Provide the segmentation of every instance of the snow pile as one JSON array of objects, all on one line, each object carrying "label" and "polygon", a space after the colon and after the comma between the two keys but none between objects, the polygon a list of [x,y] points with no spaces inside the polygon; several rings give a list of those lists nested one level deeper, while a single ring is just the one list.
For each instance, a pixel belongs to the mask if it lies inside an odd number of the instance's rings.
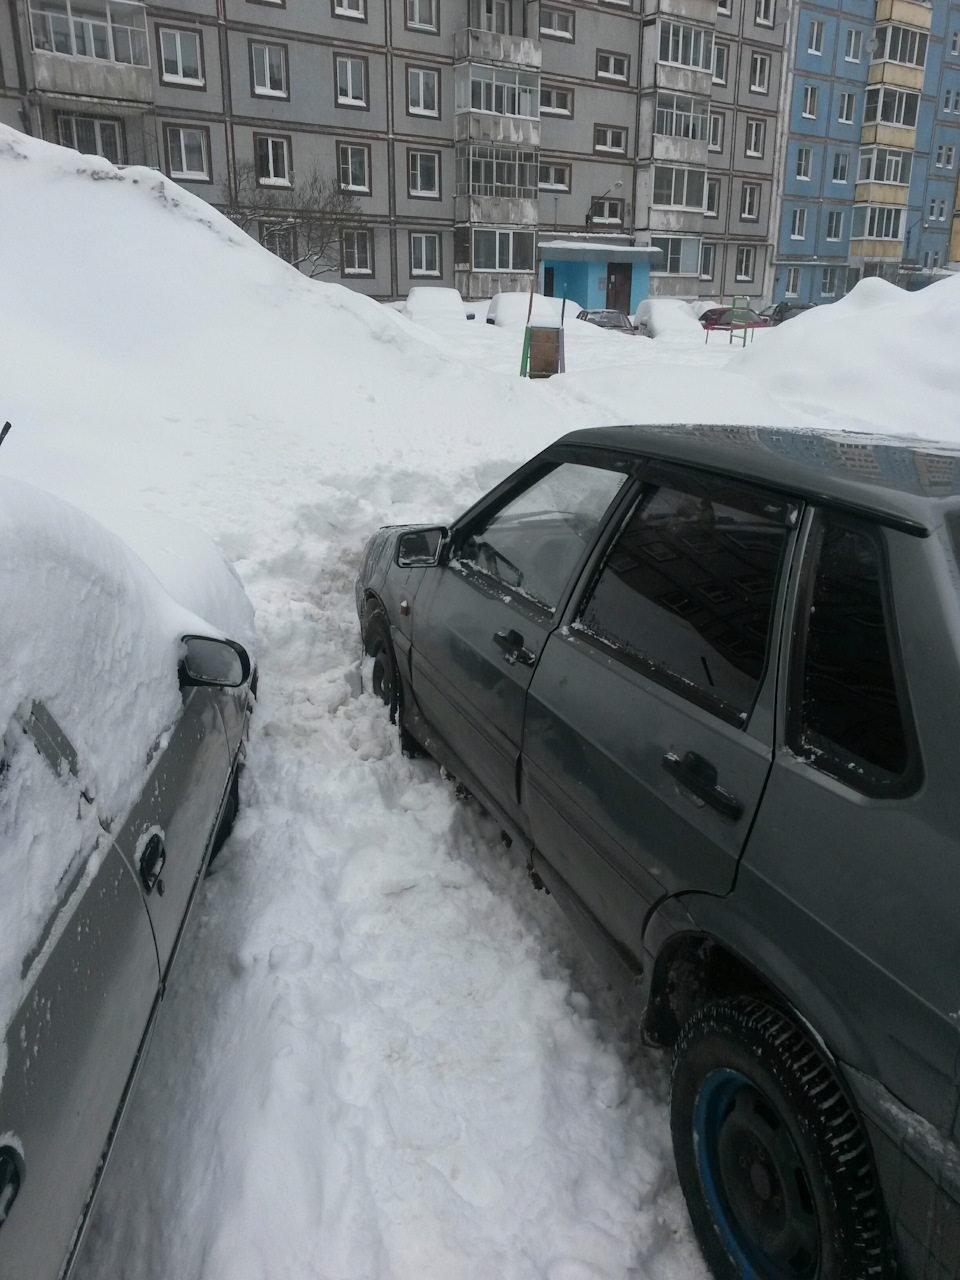
[{"label": "snow pile", "polygon": [[763,334],[764,340],[732,358],[729,369],[743,374],[776,396],[792,401],[797,408],[823,425],[841,427],[853,423],[921,437],[960,440],[960,275],[910,293],[876,277],[863,280],[844,298],[828,306],[816,307]]},{"label": "snow pile", "polygon": [[689,305],[682,300],[671,298],[653,298],[640,302],[633,321],[638,325],[645,325],[655,339],[675,345],[688,346],[705,344],[705,334]]},{"label": "snow pile", "polygon": [[410,289],[405,302],[399,310],[410,319],[421,324],[458,325],[466,320],[466,308],[458,290],[436,286],[415,286]]},{"label": "snow pile", "polygon": [[[526,291],[497,293],[489,304],[486,314],[487,322],[501,327],[524,326],[529,318],[531,324],[546,327],[559,327],[563,300],[537,294],[533,295],[531,311],[531,295]],[[564,318],[565,325],[573,319],[581,308],[575,301],[567,297]]]}]

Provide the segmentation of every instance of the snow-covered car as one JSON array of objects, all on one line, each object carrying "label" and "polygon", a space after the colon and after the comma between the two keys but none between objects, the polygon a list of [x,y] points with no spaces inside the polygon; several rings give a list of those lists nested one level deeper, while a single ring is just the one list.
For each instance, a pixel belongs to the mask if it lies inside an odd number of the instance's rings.
[{"label": "snow-covered car", "polygon": [[681,299],[665,297],[644,299],[639,305],[634,317],[635,326],[656,339],[678,345],[702,345],[704,340],[702,331],[688,303]]},{"label": "snow-covered car", "polygon": [[465,320],[474,318],[474,311],[465,306],[461,295],[457,289],[439,286],[414,286],[408,291],[407,298],[398,309],[410,319],[423,324],[441,326],[445,327],[449,324],[458,325]]},{"label": "snow-covered car", "polygon": [[579,311],[576,318],[604,329],[634,336],[648,336],[645,331],[639,330],[634,326],[627,315],[620,311],[608,309],[585,309]]},{"label": "snow-covered car", "polygon": [[490,301],[486,315],[486,323],[501,327],[524,326],[529,315],[531,323],[548,327],[559,326],[562,314],[565,323],[574,319],[581,308],[576,301],[567,297],[565,308],[563,299],[539,294],[533,294],[531,309],[531,294],[526,291],[506,291],[496,294]]},{"label": "snow-covered car", "polygon": [[955,745],[960,702],[960,447],[810,431],[681,425],[580,430],[544,450],[449,527],[384,528],[367,543],[356,590],[361,632],[377,688],[409,747],[424,747],[493,814],[539,889],[546,886],[637,1017],[647,1042],[673,1049],[671,1124],[676,1165],[698,1239],[716,1280],[884,1280],[955,1274],[960,1253],[960,929],[960,806]]},{"label": "snow-covered car", "polygon": [[[0,481],[0,647],[5,659],[0,696],[0,1242],[0,1275],[50,1280],[65,1274],[75,1256],[119,1121],[124,1113],[202,876],[233,820],[254,676],[249,649],[174,599],[127,544],[75,508],[30,486],[4,479]],[[211,612],[253,619],[242,588],[217,554],[202,551],[191,589],[195,601],[210,600]],[[185,582],[188,575],[173,544],[168,542],[164,575]]]}]

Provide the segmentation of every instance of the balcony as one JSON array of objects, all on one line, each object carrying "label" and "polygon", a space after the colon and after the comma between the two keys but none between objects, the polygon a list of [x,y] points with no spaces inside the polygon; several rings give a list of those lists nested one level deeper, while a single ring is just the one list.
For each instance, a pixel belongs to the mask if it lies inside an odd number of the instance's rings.
[{"label": "balcony", "polygon": [[540,69],[542,58],[539,43],[531,38],[514,36],[472,28],[456,31],[454,38],[454,62],[475,61],[510,64],[536,69]]},{"label": "balcony", "polygon": [[455,67],[455,138],[457,142],[479,141],[532,148],[538,147],[540,140],[539,99],[540,72],[512,67],[503,68],[473,63],[461,63]]},{"label": "balcony", "polygon": [[71,0],[33,0],[30,11],[34,71],[38,90],[49,94],[103,98],[119,101],[152,102],[153,93],[145,10],[144,5],[116,2],[112,0],[86,0],[82,8]]}]

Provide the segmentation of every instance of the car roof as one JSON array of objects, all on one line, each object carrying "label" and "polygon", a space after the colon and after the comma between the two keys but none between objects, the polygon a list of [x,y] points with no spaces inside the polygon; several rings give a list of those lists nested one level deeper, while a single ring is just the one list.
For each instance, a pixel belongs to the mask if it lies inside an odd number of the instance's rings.
[{"label": "car roof", "polygon": [[782,492],[871,515],[892,526],[919,534],[928,532],[940,522],[947,500],[960,498],[960,445],[887,435],[761,426],[722,426],[703,424],[609,426],[578,431],[563,437],[559,444],[604,448],[676,462],[775,487]]}]

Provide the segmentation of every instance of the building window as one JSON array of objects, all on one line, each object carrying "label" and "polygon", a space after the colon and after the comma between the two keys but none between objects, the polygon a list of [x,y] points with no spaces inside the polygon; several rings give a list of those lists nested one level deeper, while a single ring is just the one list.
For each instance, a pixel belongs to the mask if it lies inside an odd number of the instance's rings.
[{"label": "building window", "polygon": [[352,144],[339,144],[338,151],[339,184],[342,190],[364,193],[369,193],[371,189],[370,174],[370,154],[368,146]]},{"label": "building window", "polygon": [[207,129],[165,126],[167,146],[169,173],[171,177],[194,181],[211,181],[208,135]]},{"label": "building window", "polygon": [[365,0],[334,0],[333,7],[334,15],[354,19],[365,20]]},{"label": "building window", "polygon": [[952,33],[950,51],[951,55],[956,56],[960,55],[960,30],[957,30]]},{"label": "building window", "polygon": [[844,184],[848,182],[849,160],[849,153],[845,152],[836,152],[834,156],[832,179],[833,183]]},{"label": "building window", "polygon": [[540,85],[540,114],[552,114],[570,117],[573,113],[573,91],[556,87]]},{"label": "building window", "polygon": [[752,282],[755,274],[755,247],[746,245],[737,246],[736,259],[736,270],[735,279],[739,282]]},{"label": "building window", "polygon": [[710,112],[709,117],[708,142],[708,149],[712,151],[721,151],[723,146],[724,126],[724,115],[718,112]]},{"label": "building window", "polygon": [[761,158],[763,154],[765,137],[765,121],[749,117],[746,122],[746,130],[745,153],[746,157]]},{"label": "building window", "polygon": [[811,176],[812,160],[812,150],[810,147],[802,146],[798,148],[797,155],[796,177],[801,180],[810,180]]},{"label": "building window", "polygon": [[654,166],[653,206],[691,209],[702,211],[704,207],[705,174],[703,170]]},{"label": "building window", "polygon": [[732,12],[732,0],[717,0],[717,14],[723,16],[730,16]]},{"label": "building window", "polygon": [[499,34],[510,34],[510,15],[507,0],[470,0],[469,12],[470,16],[469,25],[473,28]]},{"label": "building window", "polygon": [[261,246],[285,261],[293,265],[297,259],[297,240],[296,227],[285,222],[269,221],[260,221],[258,225],[258,236]]},{"label": "building window", "polygon": [[866,89],[864,115],[864,124],[881,123],[910,128],[916,127],[919,94],[889,86],[879,86]]},{"label": "building window", "polygon": [[892,206],[856,206],[853,211],[851,234],[853,239],[882,239],[899,241],[901,237],[901,222],[903,209]]},{"label": "building window", "polygon": [[196,31],[186,31],[161,28],[159,34],[161,57],[161,77],[164,83],[202,86],[204,81],[200,32]]},{"label": "building window", "polygon": [[815,19],[810,22],[809,28],[807,53],[817,55],[822,55],[825,25],[823,20]]},{"label": "building window", "polygon": [[838,272],[838,268],[834,267],[823,268],[822,277],[821,288],[820,292],[822,297],[835,297],[837,292]]},{"label": "building window", "polygon": [[755,221],[759,218],[760,194],[760,185],[751,183],[745,183],[742,188],[740,216],[742,220]]},{"label": "building window", "polygon": [[947,203],[946,199],[940,199],[938,209],[938,220],[943,221],[946,219],[947,207]]},{"label": "building window", "polygon": [[539,73],[512,67],[497,67],[475,64],[462,64],[455,69],[455,109],[459,112],[469,110],[505,116],[534,119],[538,118],[540,94]]},{"label": "building window", "polygon": [[915,29],[893,25],[883,25],[876,29],[875,36],[877,44],[871,58],[872,62],[889,62],[922,68],[925,64],[928,37],[926,33]]},{"label": "building window", "polygon": [[710,70],[713,65],[712,42],[712,32],[706,29],[672,21],[661,19],[660,30],[659,61],[664,64],[682,66],[697,69]]},{"label": "building window", "polygon": [[701,246],[699,275],[701,280],[713,280],[715,273],[715,252],[716,248],[715,244],[707,242],[703,242]]},{"label": "building window", "polygon": [[441,274],[440,265],[440,238],[438,233],[430,233],[410,232],[410,259],[412,276],[432,276],[436,277]]},{"label": "building window", "polygon": [[803,240],[805,237],[806,223],[806,207],[799,207],[792,210],[791,223],[791,239],[798,240]]},{"label": "building window", "polygon": [[708,103],[704,100],[673,93],[659,92],[657,96],[654,131],[656,135],[686,138],[692,140],[704,140],[708,135],[707,127],[708,119]]},{"label": "building window", "polygon": [[548,37],[573,41],[575,34],[574,15],[572,11],[558,9],[541,5],[540,12],[539,28],[540,34]]},{"label": "building window", "polygon": [[847,32],[845,55],[845,60],[854,63],[860,63],[862,56],[862,31],[855,28],[849,28]]},{"label": "building window", "polygon": [[594,151],[625,153],[627,132],[624,128],[596,125],[594,131]]},{"label": "building window", "polygon": [[785,297],[798,297],[800,292],[801,272],[800,267],[788,267],[786,275]]},{"label": "building window", "polygon": [[829,241],[839,241],[842,239],[843,227],[843,211],[839,210],[830,210],[827,216],[826,239]]},{"label": "building window", "polygon": [[944,160],[945,148],[943,144],[937,146],[935,162],[935,167],[944,168]]},{"label": "building window", "polygon": [[755,9],[755,22],[758,25],[769,26],[774,26],[774,19],[775,7],[774,0],[756,0]]},{"label": "building window", "polygon": [[263,186],[291,186],[290,143],[288,137],[254,135],[256,161],[257,183]]},{"label": "building window", "polygon": [[838,121],[841,123],[853,123],[855,118],[856,100],[856,94],[853,92],[842,92],[840,96],[838,112]]},{"label": "building window", "polygon": [[695,237],[673,237],[653,235],[651,239],[651,247],[661,251],[661,261],[656,263],[651,263],[651,272],[662,274],[698,276],[700,264],[700,240]]},{"label": "building window", "polygon": [[717,42],[714,46],[714,54],[712,72],[712,79],[714,83],[725,85],[727,81],[728,53],[729,46]]},{"label": "building window", "polygon": [[63,113],[56,116],[59,144],[89,155],[100,155],[116,165],[124,163],[123,136],[121,122],[117,120]]},{"label": "building window", "polygon": [[546,164],[540,163],[539,168],[539,189],[558,192],[566,192],[570,190],[570,167],[566,165]]},{"label": "building window", "polygon": [[817,119],[819,92],[818,87],[813,85],[805,85],[803,91],[803,97],[802,114],[803,118],[812,119]]},{"label": "building window", "polygon": [[720,180],[717,178],[707,178],[705,186],[705,206],[704,211],[707,216],[718,217],[719,213],[720,195]]},{"label": "building window", "polygon": [[952,170],[956,153],[956,149],[954,145],[949,145],[946,147],[945,158],[945,167]]},{"label": "building window", "polygon": [[750,71],[750,91],[765,94],[769,92],[771,59],[769,55],[756,52],[752,52],[751,56]]},{"label": "building window", "polygon": [[253,92],[256,96],[288,97],[286,61],[286,47],[279,45],[251,42],[250,46]]},{"label": "building window", "polygon": [[409,151],[408,156],[408,193],[412,196],[428,198],[440,198],[440,153],[431,151]]},{"label": "building window", "polygon": [[48,7],[44,7],[44,0],[33,0],[37,7],[30,9],[34,45],[36,49],[74,57],[89,58],[126,65],[149,67],[150,61],[144,7],[101,0],[47,0]]},{"label": "building window", "polygon": [[623,199],[605,199],[597,196],[591,203],[589,215],[589,224],[623,225]]},{"label": "building window", "polygon": [[366,58],[337,55],[336,67],[337,101],[339,105],[362,107],[367,106],[367,90]]},{"label": "building window", "polygon": [[628,77],[629,60],[627,56],[598,50],[597,57],[596,72],[597,78],[605,78],[626,81]]},{"label": "building window", "polygon": [[473,230],[473,269],[477,271],[498,272],[532,272],[534,268],[534,233],[530,231],[478,229]]},{"label": "building window", "polygon": [[885,148],[872,148],[860,151],[858,182],[866,182],[887,183],[897,185],[909,185],[912,165],[912,152]]},{"label": "building window", "polygon": [[439,71],[413,67],[407,68],[408,87],[408,114],[439,117]]},{"label": "building window", "polygon": [[406,0],[406,21],[408,28],[434,31],[438,31],[438,0]]},{"label": "building window", "polygon": [[341,247],[342,251],[342,274],[347,275],[373,275],[373,257],[370,231],[361,229],[345,229],[342,233]]},{"label": "building window", "polygon": [[539,183],[539,168],[536,151],[489,144],[467,143],[456,146],[456,195],[492,196],[525,199],[536,199]]}]

